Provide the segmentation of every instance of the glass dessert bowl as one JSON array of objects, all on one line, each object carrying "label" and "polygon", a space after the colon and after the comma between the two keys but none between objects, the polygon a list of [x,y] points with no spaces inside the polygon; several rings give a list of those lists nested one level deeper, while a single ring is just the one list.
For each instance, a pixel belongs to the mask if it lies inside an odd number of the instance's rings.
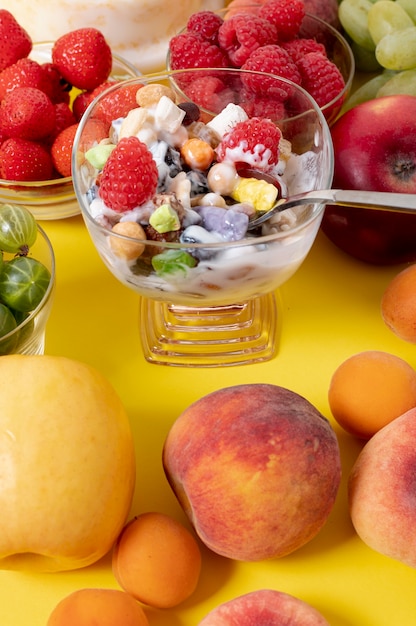
[{"label": "glass dessert bowl", "polygon": [[[293,275],[307,255],[315,239],[324,211],[323,205],[309,204],[278,214],[256,231],[247,230],[250,218],[259,210],[270,208],[279,195],[330,187],[333,173],[333,155],[329,127],[314,100],[300,87],[276,76],[230,69],[199,69],[161,73],[130,80],[105,92],[90,105],[79,126],[73,149],[73,174],[74,186],[87,229],[105,265],[125,285],[140,294],[140,331],[145,358],[150,362],[170,365],[201,366],[233,365],[270,359],[276,354],[278,323],[275,290]],[[142,189],[144,180],[154,177],[154,187],[147,200],[126,210],[119,203],[126,189],[119,185],[115,192],[107,175],[118,158],[119,148],[125,151],[130,143],[146,153],[135,164]],[[116,91],[137,86],[138,106],[123,120],[117,120],[109,130],[109,138],[101,140],[90,132],[97,117]],[[186,154],[185,143],[194,139],[209,147],[209,162],[199,160],[200,152]],[[231,133],[247,133],[254,123],[263,129],[255,130],[247,148],[245,135],[237,137],[238,145],[225,151]],[[207,89],[213,79],[216,89],[207,108]],[[287,99],[283,111],[281,102],[282,92]]]},{"label": "glass dessert bowl", "polygon": [[[26,206],[38,220],[63,219],[79,214],[80,210],[73,187],[72,177],[61,177],[43,181],[17,181],[0,179],[0,202]],[[139,71],[132,64],[118,56],[113,54],[113,65],[110,79],[121,80],[140,75]],[[51,62],[51,53],[53,42],[46,41],[33,44],[33,48],[29,57],[41,64]]]}]

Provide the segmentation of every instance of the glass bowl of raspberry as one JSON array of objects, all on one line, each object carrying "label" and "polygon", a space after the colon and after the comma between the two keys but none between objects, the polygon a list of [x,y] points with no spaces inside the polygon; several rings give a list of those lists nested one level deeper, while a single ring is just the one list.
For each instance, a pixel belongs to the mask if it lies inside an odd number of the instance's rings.
[{"label": "glass bowl of raspberry", "polygon": [[[120,282],[140,295],[140,330],[144,356],[151,363],[197,367],[222,366],[264,361],[277,354],[279,321],[276,293],[279,287],[295,273],[308,254],[318,232],[324,209],[322,204],[313,203],[282,212],[254,231],[249,229],[249,220],[260,212],[269,210],[279,197],[303,191],[331,187],[333,172],[333,151],[329,127],[318,105],[304,89],[288,80],[273,75],[227,68],[170,71],[133,79],[105,91],[89,107],[81,121],[74,141],[73,164],[74,186],[87,229],[105,265]],[[137,105],[122,119],[108,120],[107,137],[94,136],[93,128],[121,91],[135,88]]]},{"label": "glass bowl of raspberry", "polygon": [[[75,194],[71,175],[65,171],[71,159],[71,146],[73,135],[70,130],[55,149],[57,154],[62,153],[62,164],[57,166],[62,170],[57,170],[55,164],[51,159],[53,139],[59,131],[78,123],[80,116],[80,110],[75,103],[78,95],[80,103],[83,97],[87,98],[87,91],[71,87],[54,69],[51,63],[52,42],[39,42],[33,44],[29,57],[19,60],[15,67],[6,68],[0,75],[0,99],[2,101],[15,80],[21,86],[38,87],[46,93],[55,110],[56,127],[50,131],[50,135],[30,140],[25,137],[11,137],[0,128],[0,202],[17,204],[28,207],[35,217],[40,220],[63,219],[79,214],[79,206]],[[113,53],[111,74],[109,80],[116,81],[140,75],[139,71],[132,64]],[[18,77],[26,75],[23,81]],[[33,162],[38,165],[33,169]]]},{"label": "glass bowl of raspberry", "polygon": [[167,69],[182,69],[190,67],[232,67],[275,74],[289,79],[305,88],[316,100],[330,125],[335,121],[350,92],[355,70],[354,56],[348,43],[339,30],[318,17],[305,12],[304,0],[270,0],[260,3],[234,0],[227,8],[220,12],[199,11],[189,18],[186,28],[170,40],[167,61]]},{"label": "glass bowl of raspberry", "polygon": [[0,355],[13,354],[43,354],[45,345],[45,335],[47,323],[51,312],[55,286],[55,257],[52,245],[46,233],[36,221],[32,213],[22,206],[9,204],[0,204]]}]

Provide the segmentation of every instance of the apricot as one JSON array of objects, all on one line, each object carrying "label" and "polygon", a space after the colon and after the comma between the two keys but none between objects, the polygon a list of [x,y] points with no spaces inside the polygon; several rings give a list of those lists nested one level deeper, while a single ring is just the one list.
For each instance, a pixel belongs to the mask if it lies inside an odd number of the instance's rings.
[{"label": "apricot", "polygon": [[416,343],[416,263],[399,272],[390,282],[382,295],[381,304],[381,312],[383,320],[389,329],[393,331],[399,338],[411,343]]},{"label": "apricot", "polygon": [[149,626],[149,622],[140,604],[131,596],[120,590],[87,588],[78,590],[68,595],[57,604],[50,615],[46,626],[98,626]]},{"label": "apricot", "polygon": [[201,569],[201,553],[196,540],[184,525],[167,515],[156,512],[147,512],[138,516],[126,524],[114,546],[112,564],[114,576],[124,590],[143,603],[156,608],[170,608],[179,604],[191,596],[197,586]]},{"label": "apricot", "polygon": [[368,439],[384,426],[412,407],[416,406],[416,372],[409,363],[395,355],[381,351],[371,350],[356,354],[344,361],[335,371],[330,382],[328,397],[330,408],[334,418],[348,433],[363,439]]}]

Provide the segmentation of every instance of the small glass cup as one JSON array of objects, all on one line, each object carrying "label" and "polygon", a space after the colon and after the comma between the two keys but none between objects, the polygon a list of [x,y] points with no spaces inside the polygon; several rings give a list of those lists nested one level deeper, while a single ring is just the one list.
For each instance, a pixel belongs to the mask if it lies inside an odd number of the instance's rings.
[{"label": "small glass cup", "polygon": [[[91,203],[97,171],[83,157],[93,142],[87,127],[98,106],[102,106],[107,95],[124,86],[110,88],[92,103],[81,121],[74,143],[73,160],[74,186],[85,222],[93,242],[106,266],[125,285],[140,294],[140,332],[145,359],[153,363],[194,367],[226,366],[264,361],[277,355],[279,320],[275,293],[279,286],[293,275],[306,257],[316,237],[324,211],[322,203],[296,207],[291,214],[289,222],[269,224],[260,231],[237,241],[224,241],[209,243],[147,240],[143,241],[115,233],[101,219],[96,219]],[[261,106],[273,120],[289,143],[293,154],[288,169],[288,194],[331,187],[333,171],[332,142],[328,125],[320,109],[306,91],[291,82],[273,75],[232,69],[198,69],[165,72],[127,81],[123,86],[136,85],[167,84],[176,92],[177,102],[190,102],[187,92],[190,81],[196,78],[204,80],[213,74],[224,83],[224,90],[217,92],[218,110],[208,110],[197,102],[205,123],[230,103],[242,105],[256,113],[257,96],[244,89],[242,81],[261,78]],[[172,254],[186,253],[196,260],[193,266],[171,274],[154,270],[153,256],[168,252]],[[142,255],[131,260],[120,258],[115,249],[126,244],[144,248]],[[282,92],[290,95],[284,119],[278,118],[282,113],[280,99]]]},{"label": "small glass cup", "polygon": [[[55,286],[55,257],[52,245],[44,230],[38,224],[38,233],[37,238],[28,255],[44,264],[49,271],[51,276],[49,285],[41,301],[35,309],[12,331],[0,338],[0,355],[11,354],[36,355],[44,353],[46,325],[51,311]],[[3,258],[7,260],[13,257],[13,254],[3,253]]]}]

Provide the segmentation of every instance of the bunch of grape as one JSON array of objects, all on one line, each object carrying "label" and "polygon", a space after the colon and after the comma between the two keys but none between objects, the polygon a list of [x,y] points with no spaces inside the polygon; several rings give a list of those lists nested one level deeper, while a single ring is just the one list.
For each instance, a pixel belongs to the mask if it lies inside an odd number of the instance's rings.
[{"label": "bunch of grape", "polygon": [[341,0],[339,7],[339,19],[345,31],[350,38],[358,70],[374,71],[379,73],[366,83],[354,96],[353,104],[376,97],[403,93],[416,96],[416,0]]},{"label": "bunch of grape", "polygon": [[[25,207],[11,204],[2,204],[0,208],[0,355],[15,352],[21,338],[17,332],[7,339],[4,337],[19,327],[41,302],[48,288],[52,276],[44,264],[30,256],[29,252],[37,238],[38,230],[35,218]],[[24,332],[30,332],[30,327],[25,326]]]}]

